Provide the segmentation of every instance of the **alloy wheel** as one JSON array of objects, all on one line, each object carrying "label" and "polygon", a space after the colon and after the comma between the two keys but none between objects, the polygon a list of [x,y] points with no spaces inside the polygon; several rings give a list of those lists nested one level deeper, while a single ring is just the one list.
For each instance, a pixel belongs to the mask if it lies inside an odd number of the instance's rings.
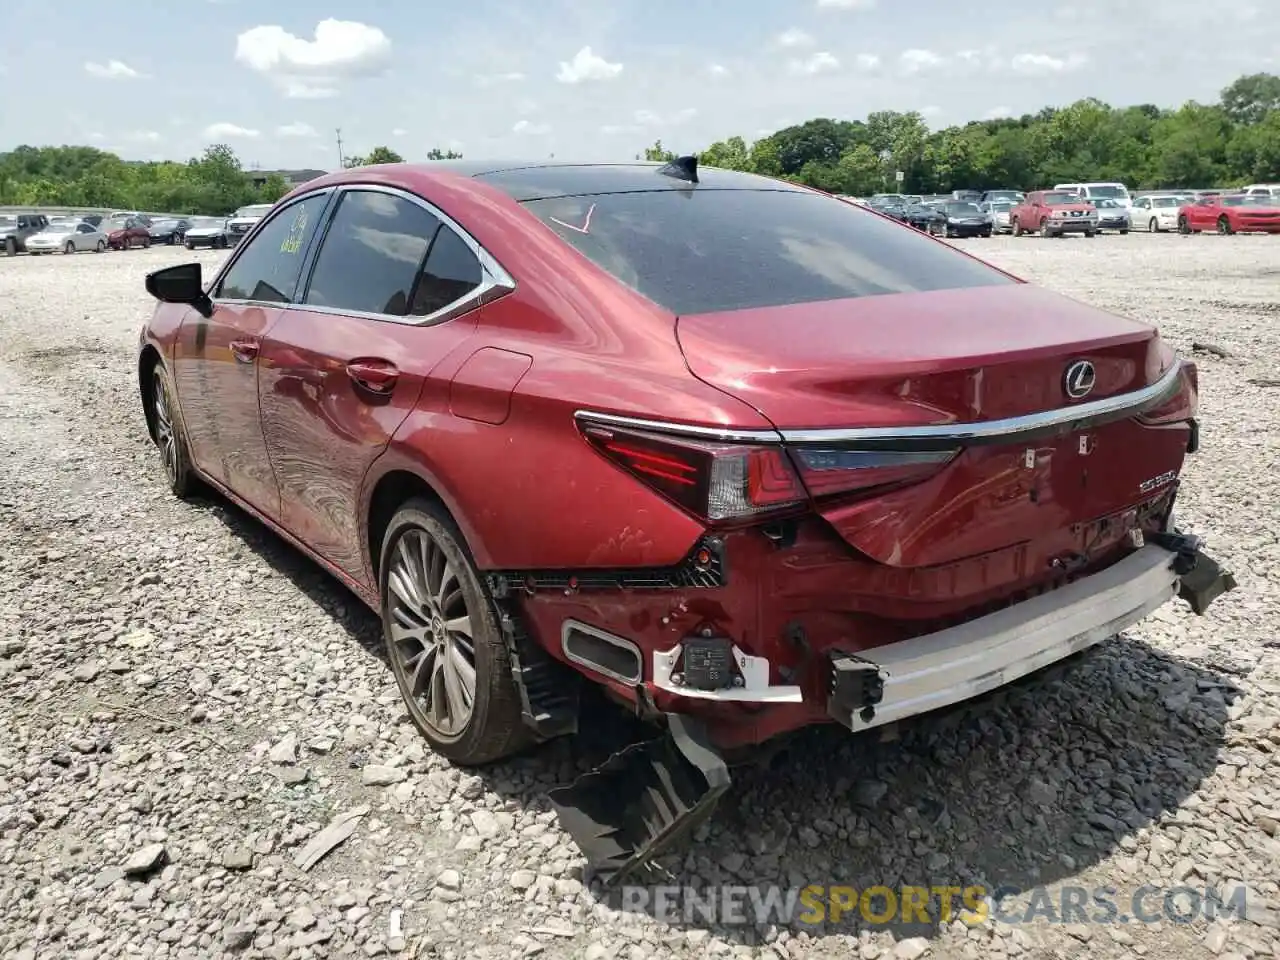
[{"label": "alloy wheel", "polygon": [[408,684],[407,704],[421,722],[443,740],[457,739],[465,733],[473,713],[476,693],[476,669],[472,618],[458,573],[433,535],[418,527],[406,530],[395,546],[387,581],[390,655],[396,657]]},{"label": "alloy wheel", "polygon": [[167,394],[162,381],[158,376],[154,384],[153,406],[155,421],[155,430],[156,444],[159,449],[166,474],[172,483],[177,483],[179,472],[177,441],[168,404]]}]

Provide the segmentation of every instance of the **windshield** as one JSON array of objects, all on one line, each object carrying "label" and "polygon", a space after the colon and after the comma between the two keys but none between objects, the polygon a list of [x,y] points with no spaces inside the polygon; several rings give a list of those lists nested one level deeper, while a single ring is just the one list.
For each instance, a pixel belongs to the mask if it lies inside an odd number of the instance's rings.
[{"label": "windshield", "polygon": [[1180,206],[1183,201],[1181,198],[1171,197],[1157,197],[1152,199],[1151,203],[1153,207],[1168,208]]},{"label": "windshield", "polygon": [[236,211],[235,216],[240,217],[264,217],[272,208],[273,204],[258,204],[242,207]]},{"label": "windshield", "polygon": [[1273,201],[1269,198],[1264,196],[1244,195],[1237,195],[1233,196],[1227,196],[1219,198],[1222,205],[1227,206],[1265,206],[1269,207],[1273,205]]},{"label": "windshield", "polygon": [[50,223],[42,232],[51,233],[65,233],[74,232],[77,224],[68,222]]},{"label": "windshield", "polygon": [[1117,208],[1122,206],[1117,200],[1106,198],[1094,198],[1090,201],[1095,207],[1104,209]]},{"label": "windshield", "polygon": [[1005,200],[996,200],[989,203],[993,212],[1006,212],[1012,209],[1014,205],[1011,201]]},{"label": "windshield", "polygon": [[1015,200],[1024,195],[1021,192],[1009,190],[1007,191],[1003,190],[1001,191],[990,191],[986,194],[986,198],[990,201],[999,200]]},{"label": "windshield", "polygon": [[976,216],[981,214],[982,212],[976,204],[971,202],[948,202],[945,207],[947,214],[954,216]]},{"label": "windshield", "polygon": [[1111,185],[1090,185],[1086,187],[1090,199],[1097,198],[1128,199],[1128,192],[1124,187]]},{"label": "windshield", "polygon": [[1048,192],[1043,195],[1043,203],[1046,205],[1058,205],[1073,204],[1081,202],[1080,198],[1073,194],[1065,192]]},{"label": "windshield", "polygon": [[190,228],[195,229],[216,228],[222,226],[222,221],[215,218],[195,218],[190,223]]},{"label": "windshield", "polygon": [[531,200],[524,205],[568,244],[623,283],[678,316],[886,294],[999,285],[1015,282],[987,265],[851,205],[822,196],[794,191],[758,190],[721,190],[687,194],[670,191],[601,194]]}]

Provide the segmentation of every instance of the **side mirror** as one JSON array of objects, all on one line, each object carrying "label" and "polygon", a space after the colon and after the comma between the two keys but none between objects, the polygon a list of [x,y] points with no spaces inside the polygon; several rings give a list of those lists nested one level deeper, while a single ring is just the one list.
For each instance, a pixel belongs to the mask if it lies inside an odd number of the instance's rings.
[{"label": "side mirror", "polygon": [[203,288],[201,263],[190,263],[177,265],[152,272],[146,276],[145,285],[147,292],[161,302],[190,305],[206,318],[212,316],[213,304]]}]

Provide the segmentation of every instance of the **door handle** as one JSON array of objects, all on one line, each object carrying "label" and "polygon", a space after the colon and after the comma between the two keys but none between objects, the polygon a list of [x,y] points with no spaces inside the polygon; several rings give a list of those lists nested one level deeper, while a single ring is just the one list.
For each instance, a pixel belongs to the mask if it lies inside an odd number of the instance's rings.
[{"label": "door handle", "polygon": [[231,340],[230,348],[236,360],[242,363],[252,363],[258,356],[261,344],[255,339]]},{"label": "door handle", "polygon": [[371,393],[385,396],[392,392],[398,379],[399,372],[395,365],[388,361],[377,359],[363,359],[350,361],[346,366],[347,375],[357,386]]}]

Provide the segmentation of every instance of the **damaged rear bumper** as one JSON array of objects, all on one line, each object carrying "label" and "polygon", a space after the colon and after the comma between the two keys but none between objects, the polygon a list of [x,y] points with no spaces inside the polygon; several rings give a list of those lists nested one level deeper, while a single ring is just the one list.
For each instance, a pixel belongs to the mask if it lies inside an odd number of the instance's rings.
[{"label": "damaged rear bumper", "polygon": [[834,656],[828,713],[855,732],[947,707],[988,692],[1096,644],[1135,624],[1175,596],[1183,597],[1199,615],[1219,596],[1235,587],[1234,577],[1206,555],[1197,538],[1173,532],[1155,535],[1137,551],[1108,568],[1053,591],[948,629],[859,653]]}]

